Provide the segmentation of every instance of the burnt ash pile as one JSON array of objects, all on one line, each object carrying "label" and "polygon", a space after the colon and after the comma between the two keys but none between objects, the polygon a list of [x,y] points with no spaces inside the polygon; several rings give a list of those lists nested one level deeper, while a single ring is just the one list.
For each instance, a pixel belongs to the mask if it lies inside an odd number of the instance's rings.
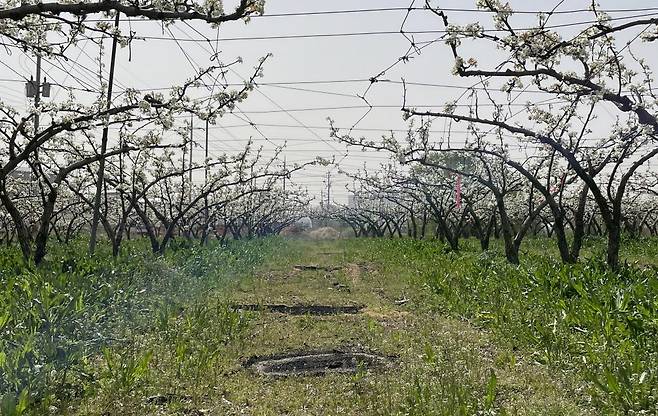
[{"label": "burnt ash pile", "polygon": [[245,366],[251,369],[258,374],[262,375],[283,377],[290,376],[323,375],[329,373],[343,373],[352,374],[360,371],[383,370],[392,363],[392,358],[361,352],[327,351],[311,353],[300,353],[266,357],[254,357],[246,362]]},{"label": "burnt ash pile", "polygon": [[322,271],[331,272],[335,271],[340,270],[343,268],[339,266],[324,266],[312,264],[310,265],[296,265],[295,264],[294,269],[302,271]]},{"label": "burnt ash pile", "polygon": [[345,314],[357,314],[365,307],[361,305],[351,306],[314,305],[292,305],[292,306],[280,304],[237,304],[232,306],[235,310],[258,311],[265,311],[293,315],[319,315],[323,316]]}]

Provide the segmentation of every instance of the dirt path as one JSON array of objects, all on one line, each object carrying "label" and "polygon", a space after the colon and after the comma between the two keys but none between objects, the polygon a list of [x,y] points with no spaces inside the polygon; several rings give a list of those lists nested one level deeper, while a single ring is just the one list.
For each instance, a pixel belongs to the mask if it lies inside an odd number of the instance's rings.
[{"label": "dirt path", "polygon": [[[305,243],[301,257],[272,267],[268,272],[240,285],[231,295],[230,302],[241,305],[255,315],[247,337],[241,342],[232,346],[222,363],[225,367],[222,389],[214,399],[211,414],[226,415],[283,415],[470,414],[483,410],[498,415],[503,407],[513,414],[583,414],[568,392],[572,388],[531,360],[493,344],[489,335],[463,322],[442,317],[431,307],[432,299],[421,286],[384,270],[375,262],[363,260],[340,242]],[[260,357],[283,357],[330,351],[355,352],[393,358],[394,364],[375,369],[359,368],[356,373],[338,372],[321,375],[287,377],[259,375],[254,368],[245,368],[244,363],[253,364]],[[348,312],[341,311],[302,309],[309,305],[346,307]],[[273,305],[268,308],[253,305]]]}]

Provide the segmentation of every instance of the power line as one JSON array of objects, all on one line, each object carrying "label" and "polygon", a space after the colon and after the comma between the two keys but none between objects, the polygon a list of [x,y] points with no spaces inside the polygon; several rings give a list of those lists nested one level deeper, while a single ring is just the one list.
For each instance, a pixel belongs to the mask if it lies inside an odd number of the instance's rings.
[{"label": "power line", "polygon": [[[194,58],[190,56],[178,41],[176,43],[197,76],[199,75],[201,66]],[[212,79],[213,83],[211,90],[211,93],[209,97],[212,97],[217,81],[219,73],[214,79],[208,73],[208,76]],[[175,28],[186,36],[190,36],[184,30],[180,28]],[[214,154],[209,152],[208,147],[203,150],[213,157],[218,157]],[[174,38],[173,32],[168,28],[167,29],[172,38]],[[208,89],[208,85],[204,83],[204,87]],[[231,137],[235,137],[231,133],[227,131]],[[209,98],[208,106],[210,106],[211,99]],[[235,151],[232,147],[228,150]],[[206,48],[202,46],[205,51],[208,52]],[[236,104],[235,108],[239,110],[239,108]],[[267,140],[268,137],[262,136]],[[194,129],[193,129],[191,125],[192,133]],[[217,35],[219,37],[219,31]]]},{"label": "power line", "polygon": [[[66,82],[69,77],[75,78],[71,75],[70,71],[72,71],[74,66],[77,64],[81,56],[83,51],[87,46],[89,44],[88,42],[84,42],[83,46],[79,49],[81,49],[77,56],[73,62],[70,67],[70,69],[66,74],[65,79],[61,82]],[[54,94],[53,99],[54,100],[58,96],[61,91],[61,89]],[[94,91],[88,90],[90,91],[88,92],[96,92]]]},{"label": "power line", "polygon": [[[81,71],[79,67],[85,68],[89,72],[94,73],[92,70],[87,68],[79,62],[80,55],[84,53],[84,48],[82,48],[78,56],[68,70],[57,59],[54,61],[47,61],[47,63],[56,69],[65,74],[65,78],[64,81],[70,77],[78,83],[82,87],[64,87],[62,84],[62,87],[74,90],[92,93],[96,94],[100,94],[100,87],[96,87],[94,86],[99,80]],[[75,70],[80,76],[74,75],[73,70]],[[51,78],[55,78],[51,76]]]},{"label": "power line", "polygon": [[350,98],[360,98],[355,94],[339,93],[337,92],[312,89],[296,87],[283,85],[269,84],[258,84],[258,86],[266,86],[283,89],[297,91],[328,95],[335,96]]},{"label": "power line", "polygon": [[[356,37],[365,36],[374,36],[401,35],[399,30],[387,31],[374,31],[354,32],[301,34],[258,36],[219,38],[221,42],[267,40],[301,39],[312,38]],[[135,36],[134,40],[148,40],[171,41],[200,43],[208,43],[208,38],[181,38],[161,36],[147,36]],[[553,29],[595,24],[600,22],[597,20],[587,20],[583,21],[543,26],[543,29]],[[404,33],[411,35],[444,35],[450,33],[446,30],[416,30],[414,31],[404,31]],[[646,13],[628,16],[613,17],[606,20],[608,21],[616,21],[655,16],[658,12],[653,13]],[[483,29],[482,33],[508,33],[507,29]],[[535,30],[536,28],[531,27],[521,28],[512,28],[516,31],[524,31]],[[89,39],[100,39],[100,37],[89,37]]]},{"label": "power line", "polygon": [[[348,10],[297,12],[281,13],[252,16],[257,18],[262,17],[284,17],[299,16],[320,15],[343,14],[378,12],[395,11],[426,11],[427,7],[391,7],[387,8],[369,8]],[[658,10],[658,6],[651,8],[605,9],[598,10],[598,11],[608,13],[641,12],[651,10]],[[496,13],[489,10],[480,9],[458,8],[448,8],[442,7],[441,10],[448,12],[464,12],[487,13]],[[593,10],[586,8],[556,11],[551,14],[567,14],[589,12]],[[529,14],[548,13],[548,11],[542,10],[514,10],[514,14]]]},{"label": "power line", "polygon": [[[89,68],[86,66],[79,63],[78,66],[82,67],[86,71],[93,75],[93,79],[96,79],[96,77],[100,77],[104,81],[103,72],[105,72],[109,77],[109,73],[104,67],[98,72]],[[118,86],[122,87],[124,90],[127,89],[127,86],[117,79],[115,82]],[[92,62],[95,62],[95,58],[91,57],[84,49],[82,51],[84,55],[88,57]],[[99,39],[105,40],[109,39],[105,35]],[[77,70],[82,73],[79,69]]]},{"label": "power line", "polygon": [[[353,131],[378,132],[398,132],[407,133],[410,129],[382,128],[354,128]],[[281,128],[301,128],[301,126],[284,124],[274,124],[260,123],[260,126],[264,127]],[[249,124],[236,124],[234,125],[225,125],[221,127],[224,129],[251,127]],[[307,126],[308,128],[322,130],[328,130],[330,129],[329,125],[325,126]],[[471,133],[466,130],[456,130],[452,129],[450,133],[461,134]],[[444,130],[429,130],[428,133],[444,133]],[[334,127],[339,130],[349,130],[350,127]],[[518,137],[514,136],[510,135],[510,137]]]},{"label": "power line", "polygon": [[[259,19],[289,17],[323,16],[330,15],[358,14],[371,13],[394,12],[421,11],[427,11],[425,7],[388,7],[384,8],[370,8],[352,9],[330,10],[306,11],[297,12],[265,13],[262,15],[251,15],[250,19]],[[658,6],[648,8],[638,8],[598,9],[599,12],[608,13],[627,13],[653,11],[658,10]],[[447,12],[462,12],[491,14],[496,13],[489,10],[462,8],[446,8],[442,7],[441,10]],[[586,8],[577,8],[579,9],[561,10],[556,10],[552,12],[553,15],[582,13],[591,13],[593,10]],[[547,13],[550,11],[544,10],[514,10],[514,14],[527,14],[536,15],[540,13]],[[84,20],[91,23],[111,21],[111,19],[88,19]],[[132,23],[149,22],[153,20],[143,19],[138,20],[133,20]]]},{"label": "power line", "polygon": [[[359,98],[354,94],[341,93],[330,91],[292,87],[287,86],[300,85],[346,84],[353,83],[364,83],[369,82],[397,85],[403,84],[414,86],[430,87],[452,89],[483,90],[481,91],[498,92],[493,88],[477,87],[477,86],[440,83],[409,81],[399,81],[387,79],[359,78],[353,78],[349,79],[309,80],[285,81],[263,82],[257,82],[254,84],[258,87],[266,86],[269,87],[276,87],[294,90],[341,96],[348,98]],[[162,91],[173,89],[170,85],[169,87],[152,87],[132,88],[135,92]],[[548,94],[554,95],[555,93],[547,91],[533,89],[533,90],[513,88],[509,92],[518,92],[522,91],[527,93]],[[230,87],[243,86],[245,83],[226,83],[225,86]],[[0,79],[0,82],[24,82],[24,81],[16,79]],[[201,86],[197,87],[192,86],[189,88],[201,88]],[[624,90],[623,92],[629,92]]]},{"label": "power line", "polygon": [[[351,32],[329,33],[296,34],[288,35],[255,36],[245,37],[236,37],[220,38],[221,42],[253,41],[268,40],[306,39],[317,38],[355,37],[370,36],[400,35],[399,31],[370,31],[366,32]],[[205,43],[206,39],[194,38],[171,38],[160,36],[140,36],[134,39],[139,40],[176,41],[184,42]],[[440,35],[448,33],[444,30],[424,30],[420,31],[406,32],[412,34],[427,34]]]},{"label": "power line", "polygon": [[[256,86],[281,87],[296,85],[338,84],[360,83],[371,82],[397,84],[402,84],[402,81],[397,81],[385,79],[379,79],[375,81],[371,78],[354,78],[352,79],[311,80],[284,81],[270,82],[256,82]],[[458,89],[469,88],[469,86],[453,84],[437,84],[422,82],[406,82],[407,85],[413,85],[430,87],[454,88]],[[322,91],[310,89],[294,88],[294,89],[302,91],[324,93],[335,95],[344,95],[350,98],[357,97],[355,95],[338,93],[327,91]],[[173,87],[144,87],[133,90],[140,92],[165,90],[169,90]],[[226,86],[243,86],[243,83],[227,83]],[[24,82],[20,80],[6,80],[13,82]],[[476,87],[472,89],[480,89],[484,90],[486,88],[480,87]],[[544,93],[544,91],[537,90],[532,92]]]},{"label": "power line", "polygon": [[[400,109],[403,107],[398,104],[392,104],[390,105],[361,105],[339,106],[312,107],[285,109],[253,110],[244,111],[240,109],[240,114],[264,114],[287,113],[301,112],[324,111],[331,111],[374,108],[383,109]],[[499,106],[504,107],[525,107],[526,104],[517,103],[509,104],[500,104],[482,103],[477,105],[480,107],[495,107]],[[408,104],[407,108],[443,108],[444,105],[428,104]],[[561,104],[570,103],[570,101],[564,100],[556,101],[541,103],[534,103],[533,106],[543,106],[555,104]],[[456,107],[461,107],[468,108],[470,104],[455,104]]]},{"label": "power line", "polygon": [[[360,83],[371,82],[371,79],[363,78],[358,79],[328,80],[308,80],[292,81],[270,82],[259,82],[255,84],[259,87],[269,87],[336,96],[348,98],[358,98],[356,94],[341,93],[332,91],[295,87],[290,85],[334,84],[355,83]],[[447,84],[441,83],[442,84],[423,82],[417,82],[410,81],[404,82],[406,85],[436,88],[476,90],[495,92],[501,92],[491,88],[479,87],[468,85]],[[553,92],[535,89],[531,90],[514,88],[509,92],[523,92],[527,94],[545,94],[554,95]],[[172,90],[172,87],[145,87],[133,90],[139,92]],[[59,84],[53,84],[64,88],[93,93],[98,93],[98,90],[93,90],[86,88],[82,88]],[[375,82],[378,83],[397,85],[402,85],[403,81],[399,81],[384,79],[380,79]],[[0,82],[23,83],[26,81],[19,79],[0,78]],[[225,86],[243,86],[243,83],[229,83]],[[119,93],[125,93],[125,89]],[[658,88],[652,88],[653,91]],[[621,92],[629,92],[625,90]]]},{"label": "power line", "polygon": [[[304,128],[305,124],[298,119],[273,99],[258,88],[255,90],[271,103],[277,107],[280,111],[285,113],[290,118]],[[272,142],[240,108],[236,103],[235,108],[239,110],[242,115],[244,115],[247,120],[258,133],[267,141]],[[324,142],[337,152],[332,143],[328,142],[312,130],[307,128],[306,130],[320,140]],[[240,78],[243,82],[247,82],[247,80],[229,66],[228,68],[231,72]],[[180,31],[187,36],[190,37],[188,33],[179,28]],[[203,50],[207,51],[206,46],[200,46]],[[210,43],[210,39],[204,36],[206,40]],[[219,38],[219,31],[217,34],[217,41]],[[194,29],[196,33],[200,33]]]}]

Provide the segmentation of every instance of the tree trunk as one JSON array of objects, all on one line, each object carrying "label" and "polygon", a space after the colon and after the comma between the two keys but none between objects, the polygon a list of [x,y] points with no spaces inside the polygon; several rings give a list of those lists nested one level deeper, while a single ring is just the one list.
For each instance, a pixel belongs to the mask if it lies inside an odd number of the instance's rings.
[{"label": "tree trunk", "polygon": [[620,228],[618,224],[609,224],[608,229],[607,256],[606,261],[609,267],[610,267],[614,270],[619,270],[619,261],[620,239],[621,235]]},{"label": "tree trunk", "polygon": [[156,233],[151,223],[146,214],[138,205],[138,201],[131,201],[135,210],[135,211],[140,218],[141,219],[150,241],[153,253],[158,253],[160,250],[159,245],[159,241],[156,235]]},{"label": "tree trunk", "polygon": [[174,222],[167,227],[162,240],[159,245],[159,249],[158,249],[157,253],[162,255],[165,252],[167,245],[172,238],[175,229],[176,227]]},{"label": "tree trunk", "polygon": [[554,218],[553,229],[561,258],[564,263],[571,264],[576,262],[576,259],[572,257],[568,242],[566,235],[563,216],[562,214]]},{"label": "tree trunk", "polygon": [[574,216],[574,224],[572,245],[570,251],[570,255],[574,262],[578,261],[585,233],[585,223],[584,218],[588,192],[589,194],[589,188],[585,185],[579,196],[578,206]]},{"label": "tree trunk", "polygon": [[410,217],[410,223],[407,225],[410,226],[409,232],[410,230],[410,237],[417,239],[418,237],[418,229],[417,222],[415,216],[415,212],[411,210]]},{"label": "tree trunk", "polygon": [[40,264],[44,258],[47,252],[47,245],[49,234],[49,230],[50,220],[54,211],[54,208],[57,196],[57,191],[54,187],[49,193],[45,203],[44,210],[41,216],[40,225],[35,241],[34,261],[36,265]]},{"label": "tree trunk", "polygon": [[31,234],[20,213],[6,191],[4,183],[0,184],[0,200],[7,210],[14,224],[14,227],[16,231],[16,235],[21,249],[24,261],[28,262],[32,254],[32,247],[31,249],[32,238]]},{"label": "tree trunk", "polygon": [[480,243],[482,251],[488,251],[490,246],[490,239],[493,231],[496,214],[492,212],[490,219],[480,239]]},{"label": "tree trunk", "polygon": [[500,218],[500,230],[503,237],[506,257],[509,262],[516,265],[519,265],[519,256],[518,256],[520,241],[517,243],[514,238],[514,233],[511,222],[507,214],[506,209],[502,195],[496,195],[496,200]]}]

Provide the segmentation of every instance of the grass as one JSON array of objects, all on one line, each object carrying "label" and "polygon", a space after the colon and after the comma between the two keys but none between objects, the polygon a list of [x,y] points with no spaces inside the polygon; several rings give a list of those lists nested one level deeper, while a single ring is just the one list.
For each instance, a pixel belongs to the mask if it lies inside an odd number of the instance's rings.
[{"label": "grass", "polygon": [[[13,329],[8,339],[5,324],[1,346],[7,357],[21,356],[19,345],[32,345],[39,360],[56,371],[14,376],[24,384],[3,384],[6,414],[127,415],[282,415],[550,415],[655,414],[656,404],[658,289],[652,254],[658,250],[658,242],[651,240],[627,245],[625,256],[633,265],[614,275],[593,259],[571,267],[559,264],[548,240],[528,240],[522,267],[506,265],[499,252],[479,253],[474,241],[465,241],[461,253],[448,253],[440,243],[428,241],[369,239],[328,242],[271,239],[237,243],[227,248],[177,247],[164,258],[153,258],[138,246],[116,263],[101,255],[91,259],[78,259],[75,247],[53,256],[46,271],[17,270],[7,254],[2,279],[31,282],[31,294],[6,290],[0,306],[11,303],[12,322],[36,329],[38,342],[29,343],[28,329]],[[363,370],[352,375],[276,378],[259,376],[242,366],[249,358],[298,351],[323,351],[332,349],[359,350],[395,357],[393,368],[382,372]],[[332,316],[297,316],[266,312],[237,312],[229,306],[236,303],[365,305],[361,314]],[[53,351],[47,352],[49,332],[31,310],[48,317],[66,338],[52,338]],[[295,269],[296,264],[315,264],[338,268],[332,271]],[[585,256],[596,256],[601,242],[589,241]],[[103,342],[89,344],[88,332],[103,333]],[[45,314],[30,299],[35,293],[49,312]],[[48,286],[68,301],[51,301],[57,296],[42,291]],[[1,369],[30,369],[35,366],[11,366],[7,358]],[[75,260],[75,268],[62,272],[59,266]],[[57,353],[66,357],[68,364],[59,364]]]},{"label": "grass", "polygon": [[[497,344],[521,352],[521,359],[533,361],[574,381],[592,407],[605,414],[648,414],[658,408],[658,381],[654,370],[658,367],[658,279],[655,266],[643,267],[625,267],[618,273],[611,273],[598,258],[587,259],[574,266],[562,265],[541,251],[533,250],[527,255],[523,267],[511,266],[492,253],[479,254],[473,250],[443,255],[431,252],[433,244],[398,240],[385,242],[364,242],[372,257],[380,259],[390,268],[410,271],[418,283],[426,286],[433,295],[429,301],[439,313],[466,320],[477,327],[491,331]],[[656,241],[645,240],[638,258],[655,249]],[[626,251],[627,260],[636,263],[632,249]],[[595,246],[590,250],[593,254],[599,249]]]},{"label": "grass", "polygon": [[[125,247],[126,254],[113,261],[106,251],[92,257],[81,255],[86,250],[83,242],[60,248],[49,256],[47,263],[38,269],[22,265],[18,252],[12,248],[5,249],[0,258],[0,408],[1,415],[67,413],[69,406],[105,390],[123,393],[148,380],[152,364],[162,358],[155,354],[154,337],[166,337],[175,331],[201,342],[204,330],[201,319],[216,319],[215,334],[206,333],[206,338],[225,343],[244,327],[246,318],[213,301],[208,294],[217,287],[229,287],[231,282],[254,272],[255,268],[283,244],[280,240],[259,240],[250,242],[238,242],[228,247],[201,248],[197,247],[178,248],[162,258],[150,255],[144,241],[133,242]],[[176,319],[184,311],[193,311],[195,315],[179,323]]]},{"label": "grass", "polygon": [[[201,377],[182,375],[175,371],[174,344],[164,342],[156,352],[163,360],[151,365],[151,374],[158,374],[137,393],[119,400],[123,407],[112,411],[124,414],[183,414],[194,411],[225,415],[251,414],[255,415],[362,414],[387,415],[407,414],[424,415],[499,413],[508,408],[519,414],[583,414],[576,399],[568,394],[569,389],[542,366],[520,362],[513,366],[506,362],[499,367],[497,361],[513,352],[493,346],[491,334],[459,320],[439,316],[425,303],[432,295],[414,280],[367,259],[372,254],[368,249],[349,242],[323,243],[289,242],[288,255],[277,258],[252,277],[241,281],[225,294],[227,301],[238,303],[317,303],[339,305],[367,305],[362,314],[337,316],[293,316],[263,312],[248,314],[248,328],[238,337],[219,347],[221,351],[211,365],[204,368]],[[269,378],[256,375],[240,365],[252,356],[263,356],[292,351],[322,351],[335,348],[369,351],[397,357],[394,370],[382,373],[365,373],[296,378]],[[107,389],[108,397],[83,406],[79,414],[98,414],[108,409],[107,403],[117,403],[116,393]],[[343,266],[337,271],[298,271],[293,266],[300,263]],[[157,395],[177,398],[163,405],[148,403],[144,399]],[[402,306],[395,301],[410,300]],[[199,379],[204,381],[200,384],[189,383]]]}]

